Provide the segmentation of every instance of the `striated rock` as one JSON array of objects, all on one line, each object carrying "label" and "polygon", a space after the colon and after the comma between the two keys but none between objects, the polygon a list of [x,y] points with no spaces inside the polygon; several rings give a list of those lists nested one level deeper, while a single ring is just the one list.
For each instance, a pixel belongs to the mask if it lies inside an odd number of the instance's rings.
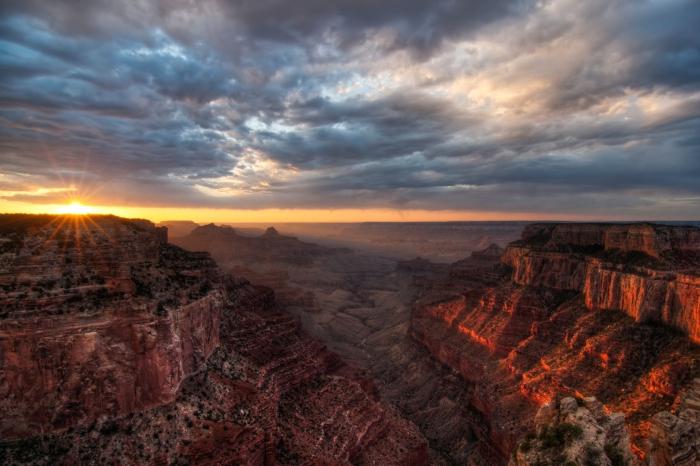
[{"label": "striated rock", "polygon": [[0,320],[0,409],[4,414],[0,422],[0,437],[13,437],[64,428],[105,415],[116,416],[172,401],[182,380],[206,360],[219,343],[219,323],[223,296],[214,285],[218,279],[213,260],[200,254],[191,254],[168,245],[164,231],[145,221],[120,219],[115,217],[60,217],[8,216],[1,219],[4,225],[18,226],[24,220],[25,228],[3,232],[15,242],[14,250],[5,252],[1,271],[3,314]]},{"label": "striated rock", "polygon": [[[373,384],[361,373],[343,363],[333,352],[301,332],[298,320],[277,307],[271,290],[250,285],[247,281],[223,276],[207,255],[186,252],[165,243],[165,235],[149,223],[106,217],[89,217],[94,226],[64,235],[59,217],[41,218],[24,218],[27,228],[12,229],[5,271],[10,277],[21,269],[28,279],[13,281],[6,293],[24,293],[42,279],[28,272],[52,269],[56,262],[73,277],[90,269],[100,271],[91,280],[105,290],[100,299],[77,309],[62,307],[67,301],[48,299],[29,310],[23,308],[34,297],[13,295],[15,306],[0,319],[0,410],[0,461],[5,464],[398,464],[420,465],[428,463],[427,443],[415,425],[401,418],[394,409],[376,400]],[[79,237],[81,242],[68,243],[65,236]]]},{"label": "striated rock", "polygon": [[105,415],[117,416],[172,401],[182,380],[199,367],[219,344],[219,327],[221,299],[216,292],[169,313],[165,318],[149,315],[108,314],[89,318],[54,317],[8,330],[4,322],[0,335],[0,365],[2,369],[2,382],[0,386],[0,409],[4,414],[0,423],[2,437],[24,436],[40,431],[64,428]]},{"label": "striated rock", "polygon": [[101,464],[113,462],[124,464],[246,464],[255,465],[278,464],[395,464],[422,465],[427,463],[427,445],[416,427],[373,398],[371,384],[317,342],[300,333],[298,321],[275,308],[273,293],[256,287],[237,279],[226,284],[227,302],[223,308],[220,335],[221,344],[201,368],[182,382],[173,401],[125,416],[102,418],[93,424],[82,424],[60,433],[0,444],[0,455],[8,465],[28,461],[35,464]]},{"label": "striated rock", "polygon": [[[480,412],[485,425],[477,433],[508,458],[526,432],[533,429],[539,409],[563,396],[597,397],[597,408],[587,407],[597,417],[602,412],[618,411],[624,414],[632,449],[639,459],[647,455],[651,419],[658,412],[671,409],[676,399],[700,373],[700,348],[692,342],[697,340],[693,329],[698,302],[692,270],[693,252],[680,261],[678,251],[665,255],[663,261],[645,256],[627,256],[605,250],[597,243],[601,229],[586,225],[579,234],[570,226],[565,231],[566,242],[553,247],[544,246],[552,239],[553,225],[535,225],[524,234],[527,240],[510,244],[500,261],[511,267],[511,281],[504,277],[494,263],[488,271],[483,261],[471,259],[458,262],[448,276],[417,275],[425,291],[412,314],[410,334],[438,360],[460,374],[470,392],[470,405]],[[608,280],[599,277],[609,272],[630,278]],[[686,329],[687,336],[673,330],[670,326]],[[671,326],[649,325],[657,322],[666,323]]]},{"label": "striated rock", "polygon": [[561,224],[532,224],[525,227],[521,237],[523,241],[541,244],[547,249],[574,248],[613,250],[628,252],[641,252],[653,257],[660,257],[665,253],[682,250],[695,252],[700,251],[700,229],[688,226],[671,226],[646,223],[614,224],[594,223],[590,224],[580,223],[563,223]]},{"label": "striated rock", "polygon": [[681,397],[679,405],[674,413],[666,411],[657,414],[652,418],[648,443],[649,457],[649,464],[653,466],[668,466],[672,465],[687,466],[700,464],[700,379],[695,379],[693,383]]},{"label": "striated rock", "polygon": [[569,464],[611,466],[625,464],[631,466],[639,464],[630,449],[629,436],[625,427],[623,414],[617,413],[607,414],[601,409],[602,405],[593,397],[578,400],[572,397],[568,397],[550,402],[542,406],[535,417],[535,428],[533,433],[528,434],[520,444],[509,462],[509,466],[560,465]]},{"label": "striated rock", "polygon": [[[517,284],[582,292],[587,307],[596,310],[621,310],[639,322],[657,322],[673,326],[687,333],[692,342],[700,342],[700,254],[700,229],[689,227],[672,227],[644,224],[617,225],[575,224],[543,225],[539,224],[527,228],[523,234],[523,240],[509,246],[501,260],[513,268],[513,281]],[[636,255],[619,255],[620,251]]]}]

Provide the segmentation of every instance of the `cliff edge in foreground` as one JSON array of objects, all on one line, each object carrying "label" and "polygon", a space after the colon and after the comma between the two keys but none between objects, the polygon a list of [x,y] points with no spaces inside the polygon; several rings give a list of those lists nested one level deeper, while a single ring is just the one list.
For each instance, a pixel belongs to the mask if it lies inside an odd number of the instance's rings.
[{"label": "cliff edge in foreground", "polygon": [[416,427],[376,399],[371,383],[316,341],[303,334],[297,320],[275,305],[273,292],[222,274],[207,253],[191,253],[166,243],[167,232],[148,222],[107,216],[40,216],[4,215],[0,217],[0,299],[3,303],[0,327],[0,463],[5,464],[416,464],[427,463],[427,443]]}]

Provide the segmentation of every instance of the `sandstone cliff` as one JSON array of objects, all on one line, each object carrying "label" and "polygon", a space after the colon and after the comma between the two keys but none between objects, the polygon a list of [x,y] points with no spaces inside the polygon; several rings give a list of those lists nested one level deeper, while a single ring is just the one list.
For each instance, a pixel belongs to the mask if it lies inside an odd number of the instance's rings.
[{"label": "sandstone cliff", "polygon": [[375,399],[372,383],[316,341],[302,334],[298,321],[276,306],[272,291],[221,274],[206,254],[187,252],[165,243],[165,233],[148,222],[105,217],[23,217],[1,218],[3,299],[11,305],[0,319],[0,428],[0,461],[4,464],[386,464],[426,464],[427,443],[415,426]]},{"label": "sandstone cliff", "polygon": [[5,239],[14,243],[3,252],[0,273],[2,313],[0,320],[0,409],[4,414],[0,422],[0,436],[10,437],[67,427],[105,415],[121,415],[174,400],[180,382],[206,360],[219,343],[219,325],[222,295],[214,286],[218,278],[213,261],[207,257],[178,250],[165,242],[165,232],[144,221],[128,221],[114,217],[10,217],[2,219]]},{"label": "sandstone cliff", "polygon": [[[649,235],[647,226],[582,225],[580,232],[573,226],[538,225],[525,229],[524,239],[508,246],[500,263],[471,259],[455,263],[449,273],[432,278],[421,277],[422,296],[414,309],[410,333],[439,361],[460,373],[470,391],[470,404],[481,412],[485,421],[479,434],[508,458],[528,430],[534,429],[534,420],[540,407],[566,396],[595,397],[610,411],[624,413],[631,438],[631,447],[637,457],[649,462],[650,452],[648,441],[656,412],[673,411],[694,378],[700,376],[700,348],[695,345],[698,309],[696,247],[690,239],[695,238],[696,230],[659,227],[664,241]],[[628,278],[602,278],[609,272]],[[656,436],[672,440],[674,434]]]},{"label": "sandstone cliff", "polygon": [[543,224],[525,228],[522,240],[508,247],[502,260],[513,268],[513,281],[518,284],[582,292],[587,308],[598,310],[622,310],[638,322],[657,322],[673,326],[687,333],[692,342],[700,343],[700,229],[689,227],[671,227],[647,224],[613,225]]}]

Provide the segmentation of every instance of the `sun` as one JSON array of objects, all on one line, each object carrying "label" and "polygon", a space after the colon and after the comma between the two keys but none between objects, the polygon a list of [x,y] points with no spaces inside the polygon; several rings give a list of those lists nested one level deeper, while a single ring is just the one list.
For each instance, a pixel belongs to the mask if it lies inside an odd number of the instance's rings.
[{"label": "sun", "polygon": [[94,210],[87,206],[83,205],[78,201],[76,200],[65,206],[61,206],[56,209],[56,213],[62,214],[83,215],[91,213]]}]

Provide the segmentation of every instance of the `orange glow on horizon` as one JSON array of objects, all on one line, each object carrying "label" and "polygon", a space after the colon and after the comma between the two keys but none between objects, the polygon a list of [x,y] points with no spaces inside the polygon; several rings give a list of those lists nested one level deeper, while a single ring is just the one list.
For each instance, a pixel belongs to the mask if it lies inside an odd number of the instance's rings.
[{"label": "orange glow on horizon", "polygon": [[404,210],[381,208],[358,209],[354,208],[324,209],[281,209],[277,208],[259,209],[226,209],[186,207],[157,207],[86,205],[74,200],[68,204],[39,204],[23,202],[7,201],[0,206],[0,212],[7,213],[100,214],[109,214],[129,218],[143,218],[155,222],[173,220],[189,220],[200,223],[317,223],[388,222],[453,221],[510,221],[521,220],[525,221],[544,220],[601,220],[595,217],[516,212],[502,212],[408,209]]},{"label": "orange glow on horizon", "polygon": [[70,204],[58,207],[53,210],[52,213],[60,214],[83,215],[92,213],[96,213],[95,212],[94,208],[82,204],[80,201],[74,200]]}]

